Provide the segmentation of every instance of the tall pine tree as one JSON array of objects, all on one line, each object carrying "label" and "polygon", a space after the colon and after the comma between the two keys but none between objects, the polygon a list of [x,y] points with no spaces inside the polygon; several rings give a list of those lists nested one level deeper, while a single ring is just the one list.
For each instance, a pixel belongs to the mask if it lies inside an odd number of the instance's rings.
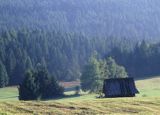
[{"label": "tall pine tree", "polygon": [[8,84],[9,79],[8,76],[6,69],[3,63],[0,61],[0,88],[7,86]]}]

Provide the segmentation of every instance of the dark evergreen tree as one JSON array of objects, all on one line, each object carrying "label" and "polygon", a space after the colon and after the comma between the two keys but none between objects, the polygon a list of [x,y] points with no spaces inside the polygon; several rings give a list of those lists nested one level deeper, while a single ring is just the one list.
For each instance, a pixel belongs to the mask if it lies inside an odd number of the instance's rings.
[{"label": "dark evergreen tree", "polygon": [[25,63],[25,69],[26,71],[34,69],[33,68],[33,67],[30,57],[28,56]]},{"label": "dark evergreen tree", "polygon": [[34,100],[38,99],[38,95],[39,97],[38,92],[38,88],[39,88],[35,82],[35,77],[32,72],[27,72],[25,75],[25,77],[23,81],[20,85],[18,91],[19,89],[19,100]]},{"label": "dark evergreen tree", "polygon": [[32,100],[43,99],[47,99],[56,97],[63,96],[63,91],[64,91],[63,87],[59,86],[58,82],[57,81],[54,77],[50,77],[48,74],[47,70],[42,68],[40,68],[35,72],[31,72],[33,73],[28,72],[25,77],[25,78],[21,85],[20,83],[19,92],[19,99],[22,100]]},{"label": "dark evergreen tree", "polygon": [[8,85],[9,80],[6,69],[2,62],[0,60],[0,88],[4,87]]}]

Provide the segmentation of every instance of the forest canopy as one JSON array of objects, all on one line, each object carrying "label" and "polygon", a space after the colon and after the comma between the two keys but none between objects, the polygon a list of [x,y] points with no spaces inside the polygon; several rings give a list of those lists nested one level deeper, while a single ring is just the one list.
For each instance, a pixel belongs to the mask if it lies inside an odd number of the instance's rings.
[{"label": "forest canopy", "polygon": [[116,0],[58,0],[0,0],[0,30],[6,28],[14,28],[18,29],[27,28],[34,29],[41,28],[48,30],[52,30],[56,28],[56,30],[64,32],[82,33],[88,36],[97,36],[102,37],[106,36],[108,37],[112,36],[118,39],[120,39],[124,37],[128,39],[140,40],[145,39],[152,41],[158,40],[160,35],[160,22],[159,24],[160,16],[160,1],[158,0]]},{"label": "forest canopy", "polygon": [[98,54],[98,58],[104,59],[110,56],[114,58],[118,64],[124,66],[127,72],[130,77],[138,77],[136,78],[154,75],[159,75],[160,61],[159,62],[160,54],[160,43],[150,43],[146,41],[138,42],[137,43],[130,40],[123,39],[119,40],[112,38],[89,38],[81,34],[65,33],[54,31],[50,32],[42,30],[37,30],[39,29],[33,30],[24,29],[22,30],[13,30],[5,31],[0,33],[0,53],[1,69],[0,73],[4,77],[2,81],[5,85],[9,83],[9,85],[15,85],[21,83],[24,78],[24,74],[27,70],[34,69],[38,63],[41,64],[48,69],[50,75],[54,75],[58,80],[63,81],[71,81],[80,79],[81,73],[82,75],[82,70],[89,60],[89,57],[96,51]]}]

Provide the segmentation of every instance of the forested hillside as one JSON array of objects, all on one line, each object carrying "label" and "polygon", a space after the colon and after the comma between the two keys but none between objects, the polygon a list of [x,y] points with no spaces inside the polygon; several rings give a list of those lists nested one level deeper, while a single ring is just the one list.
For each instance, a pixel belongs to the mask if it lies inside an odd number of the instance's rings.
[{"label": "forested hillside", "polygon": [[159,48],[160,46],[158,42],[160,35],[160,2],[157,0],[153,1],[149,0],[99,0],[36,0],[1,0],[0,5],[0,77],[0,88],[9,83],[11,85],[19,84],[23,79],[25,72],[30,69],[35,69],[38,64],[41,64],[47,68],[50,74],[55,76],[59,81],[69,81],[79,79],[83,68],[87,63],[90,56],[96,51],[98,54],[98,58],[105,59],[109,56],[112,56],[118,64],[124,66],[131,77],[140,77],[160,74],[159,70],[160,66],[160,60],[159,62],[160,53]]},{"label": "forested hillside", "polygon": [[110,36],[118,38],[122,37],[139,40],[142,39],[147,39],[158,40],[160,33],[160,22],[159,24],[160,16],[160,1],[158,0],[116,0],[58,0],[0,0],[0,28],[9,28],[13,27],[20,28],[26,27],[33,28],[44,28],[50,30],[50,28],[62,31],[82,33],[86,35],[103,36]]},{"label": "forested hillside", "polygon": [[23,80],[24,74],[27,70],[31,69],[35,69],[37,65],[41,64],[47,68],[50,74],[55,76],[58,80],[65,81],[70,81],[75,80],[80,78],[83,67],[87,64],[88,60],[92,54],[96,51],[99,59],[105,59],[109,56],[112,56],[119,64],[124,66],[131,77],[140,77],[160,74],[159,70],[160,66],[159,57],[160,59],[160,53],[159,49],[160,47],[159,43],[153,44],[144,41],[136,43],[131,40],[122,39],[118,40],[115,38],[89,38],[82,35],[81,34],[65,33],[54,31],[50,32],[43,30],[31,30],[25,29],[17,31],[15,30],[5,31],[1,32],[0,37],[0,75],[1,77],[0,82],[3,82],[7,84],[7,80],[9,79],[9,83],[10,85],[19,83]]},{"label": "forested hillside", "polygon": [[121,48],[121,46],[119,47],[114,47],[108,55],[112,56],[119,64],[124,66],[126,69],[129,75],[130,76],[135,77],[140,79],[146,77],[148,77],[156,75],[160,75],[160,44],[159,42],[154,44],[147,43],[146,41],[142,41],[141,43],[137,43],[133,48],[132,50],[126,50],[129,48]]},{"label": "forested hillside", "polygon": [[[48,32],[41,30],[29,30],[25,29],[27,30],[16,31],[16,30],[5,31],[0,34],[0,61],[2,62],[1,66],[3,67],[3,71],[7,72],[8,75],[10,80],[10,84],[16,84],[21,82],[23,78],[25,72],[29,69],[33,69],[35,68],[37,64],[41,64],[47,68],[48,68],[50,74],[54,75],[56,77],[60,80],[64,81],[65,80],[74,80],[79,79],[79,78],[81,74],[81,68],[87,63],[88,59],[92,54],[95,50],[96,51],[100,54],[99,56],[104,58],[106,55],[112,48],[117,46],[121,44],[121,46],[125,46],[126,45],[122,43],[130,44],[131,47],[132,42],[127,41],[118,41],[114,39],[109,40],[109,38],[99,39],[101,38],[92,38],[92,39],[85,37],[82,35],[67,33],[55,32],[57,31]],[[0,74],[2,71],[1,69]]]}]

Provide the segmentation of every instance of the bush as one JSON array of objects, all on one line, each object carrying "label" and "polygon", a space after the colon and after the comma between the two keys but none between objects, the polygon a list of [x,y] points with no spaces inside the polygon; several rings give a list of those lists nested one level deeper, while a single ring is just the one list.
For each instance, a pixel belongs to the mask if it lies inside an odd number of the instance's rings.
[{"label": "bush", "polygon": [[36,72],[28,72],[26,73],[24,81],[20,85],[18,89],[19,89],[19,100],[31,100],[46,99],[51,98],[58,97],[63,95],[64,89],[63,87],[59,86],[59,84],[56,79],[52,76],[52,77],[48,75],[48,73],[45,69],[41,69]]}]

